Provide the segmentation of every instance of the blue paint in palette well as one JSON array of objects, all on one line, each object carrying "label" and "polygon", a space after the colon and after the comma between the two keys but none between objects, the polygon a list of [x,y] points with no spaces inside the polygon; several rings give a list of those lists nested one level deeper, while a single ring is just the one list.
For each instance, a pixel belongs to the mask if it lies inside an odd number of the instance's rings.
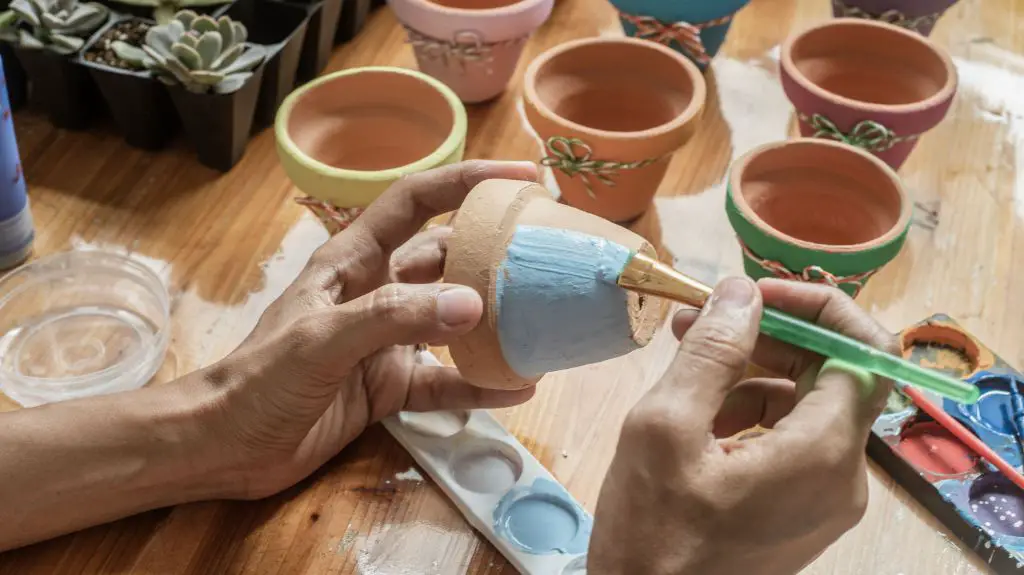
[{"label": "blue paint in palette well", "polygon": [[626,247],[599,237],[569,230],[535,226],[517,226],[506,251],[506,259],[498,266],[495,283],[495,301],[497,309],[497,332],[502,354],[509,365],[520,377],[531,378],[547,373],[602,361],[631,352],[639,347],[633,337],[627,305],[627,293],[615,283],[632,254]]},{"label": "blue paint in palette well", "polygon": [[532,485],[514,488],[500,500],[493,513],[495,532],[523,551],[533,554],[580,554],[586,552],[592,528],[592,517],[581,508],[560,484],[544,478],[537,478]]},{"label": "blue paint in palette well", "polygon": [[981,390],[981,396],[978,402],[972,405],[963,405],[948,399],[943,401],[944,410],[965,425],[1012,466],[1021,467],[1022,463],[1021,451],[1014,433],[1012,398],[1008,387],[1014,380],[1014,376],[1004,373],[984,371],[973,376],[967,380]]}]

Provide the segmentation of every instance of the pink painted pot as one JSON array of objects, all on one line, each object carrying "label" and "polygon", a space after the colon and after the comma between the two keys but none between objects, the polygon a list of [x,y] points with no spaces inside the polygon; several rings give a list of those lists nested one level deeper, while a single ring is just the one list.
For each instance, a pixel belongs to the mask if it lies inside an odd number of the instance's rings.
[{"label": "pink painted pot", "polygon": [[921,136],[940,122],[947,113],[957,88],[957,74],[950,56],[940,47],[921,35],[890,24],[861,19],[843,18],[825,22],[788,39],[782,47],[780,62],[782,86],[797,112],[802,136],[833,139],[870,151],[896,170],[903,164]]},{"label": "pink painted pot", "polygon": [[476,103],[493,99],[504,91],[515,69],[527,39],[550,15],[554,0],[387,0],[390,6],[407,31],[410,43],[413,47],[420,70],[440,80],[453,89],[463,102]]}]

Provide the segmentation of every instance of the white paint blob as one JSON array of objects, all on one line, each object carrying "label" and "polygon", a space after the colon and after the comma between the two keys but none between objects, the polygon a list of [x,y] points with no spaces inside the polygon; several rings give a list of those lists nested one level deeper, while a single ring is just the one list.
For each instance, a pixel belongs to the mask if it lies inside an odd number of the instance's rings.
[{"label": "white paint blob", "polygon": [[407,470],[399,473],[395,475],[395,480],[400,481],[407,481],[420,482],[425,481],[423,477],[415,467],[411,467]]},{"label": "white paint blob", "polygon": [[440,438],[448,438],[460,432],[468,423],[469,415],[467,411],[458,410],[452,411],[425,412],[421,413],[411,412],[401,412],[398,417],[402,424],[420,434]]},{"label": "white paint blob", "polygon": [[455,481],[464,488],[477,493],[504,493],[513,487],[522,473],[523,463],[521,456],[512,446],[500,441],[487,441],[485,442],[475,442],[457,451],[452,458],[450,465]]}]

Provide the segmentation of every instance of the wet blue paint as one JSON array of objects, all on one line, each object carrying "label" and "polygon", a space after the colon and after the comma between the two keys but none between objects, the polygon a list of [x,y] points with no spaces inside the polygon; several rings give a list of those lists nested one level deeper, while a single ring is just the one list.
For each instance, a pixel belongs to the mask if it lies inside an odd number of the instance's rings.
[{"label": "wet blue paint", "polygon": [[498,338],[505,360],[516,373],[525,378],[537,377],[545,373],[598,362],[629,353],[639,347],[632,336],[627,306],[627,293],[615,283],[632,254],[627,248],[599,237],[562,229],[533,226],[517,226],[507,250],[506,259],[499,266],[495,284]]},{"label": "wet blue paint", "polygon": [[524,551],[534,554],[577,554],[587,551],[593,520],[559,483],[540,477],[529,487],[519,487],[512,490],[500,500],[493,513],[495,532]]},{"label": "wet blue paint", "polygon": [[985,371],[972,376],[968,381],[976,385],[982,393],[979,401],[973,405],[963,405],[947,399],[943,401],[943,409],[973,431],[978,437],[1007,461],[1011,465],[1019,468],[1022,464],[1022,455],[1014,431],[1014,412],[1009,386],[1015,376],[1005,373]]}]

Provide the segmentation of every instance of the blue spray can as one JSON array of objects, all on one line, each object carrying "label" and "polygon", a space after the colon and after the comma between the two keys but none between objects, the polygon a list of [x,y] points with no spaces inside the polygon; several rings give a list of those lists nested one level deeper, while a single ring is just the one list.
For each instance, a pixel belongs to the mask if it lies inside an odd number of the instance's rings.
[{"label": "blue spray can", "polygon": [[2,60],[0,60],[0,270],[12,268],[24,262],[31,255],[35,232],[27,195],[26,184],[22,169],[15,133],[7,85],[2,70]]}]

